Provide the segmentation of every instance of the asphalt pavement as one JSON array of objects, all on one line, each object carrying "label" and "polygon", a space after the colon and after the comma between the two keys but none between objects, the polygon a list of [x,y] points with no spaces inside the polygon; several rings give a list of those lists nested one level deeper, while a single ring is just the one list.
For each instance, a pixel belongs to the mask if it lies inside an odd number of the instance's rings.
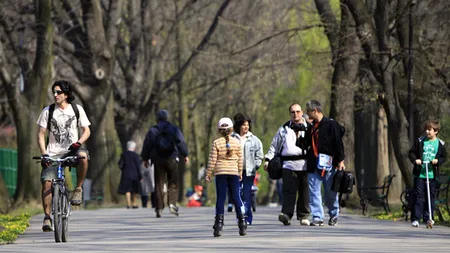
[{"label": "asphalt pavement", "polygon": [[69,241],[65,243],[55,243],[53,233],[45,233],[41,231],[42,215],[32,217],[30,227],[12,244],[0,246],[0,252],[156,252],[294,252],[434,252],[450,252],[450,227],[436,226],[432,229],[427,229],[422,225],[418,228],[412,228],[409,222],[401,221],[381,221],[355,214],[342,213],[337,226],[331,227],[326,224],[322,227],[301,226],[297,220],[293,220],[292,225],[284,226],[277,219],[280,207],[259,206],[254,214],[254,221],[246,236],[239,236],[235,214],[225,213],[225,224],[222,237],[213,238],[214,207],[186,208],[180,207],[180,217],[173,216],[166,208],[161,218],[156,218],[154,209],[145,209],[107,208],[95,210],[75,210],[70,217],[69,230]]}]

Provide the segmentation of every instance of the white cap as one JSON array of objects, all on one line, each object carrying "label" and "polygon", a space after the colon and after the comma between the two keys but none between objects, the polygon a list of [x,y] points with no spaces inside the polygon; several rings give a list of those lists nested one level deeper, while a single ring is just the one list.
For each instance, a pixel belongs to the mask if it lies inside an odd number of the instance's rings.
[{"label": "white cap", "polygon": [[227,117],[223,117],[225,118],[221,118],[218,123],[218,128],[221,129],[225,129],[233,127],[233,123],[231,119]]}]

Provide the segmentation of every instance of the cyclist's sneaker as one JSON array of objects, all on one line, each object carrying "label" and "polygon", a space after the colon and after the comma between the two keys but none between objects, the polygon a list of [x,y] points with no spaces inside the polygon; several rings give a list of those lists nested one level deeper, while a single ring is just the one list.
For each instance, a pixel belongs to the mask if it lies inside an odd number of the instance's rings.
[{"label": "cyclist's sneaker", "polygon": [[300,220],[300,225],[306,226],[310,226],[310,221],[308,219],[304,218]]},{"label": "cyclist's sneaker", "polygon": [[419,227],[419,222],[417,221],[413,221],[411,224],[412,227]]},{"label": "cyclist's sneaker", "polygon": [[338,222],[338,217],[336,216],[332,217],[329,219],[328,225],[331,226],[336,226]]},{"label": "cyclist's sneaker", "polygon": [[321,220],[313,220],[310,224],[310,226],[324,226],[323,221]]},{"label": "cyclist's sneaker", "polygon": [[43,225],[42,228],[43,232],[49,232],[53,231],[52,226],[52,221],[50,217],[45,217],[43,221]]},{"label": "cyclist's sneaker", "polygon": [[71,202],[72,205],[80,205],[82,202],[82,188],[80,187],[78,187],[74,190],[73,195]]},{"label": "cyclist's sneaker", "polygon": [[291,224],[291,219],[287,214],[281,213],[280,213],[278,217],[278,220],[284,224],[285,226],[286,224],[286,226]]},{"label": "cyclist's sneaker", "polygon": [[178,216],[179,216],[178,210],[180,209],[176,206],[172,204],[170,204],[169,207],[170,212],[175,215]]}]

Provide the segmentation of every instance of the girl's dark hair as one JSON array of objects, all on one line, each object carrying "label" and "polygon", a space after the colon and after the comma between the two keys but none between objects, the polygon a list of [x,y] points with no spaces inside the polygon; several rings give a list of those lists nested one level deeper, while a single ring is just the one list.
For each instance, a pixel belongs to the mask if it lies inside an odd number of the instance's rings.
[{"label": "girl's dark hair", "polygon": [[235,123],[233,127],[235,132],[239,134],[240,133],[240,129],[243,124],[247,121],[249,125],[249,130],[251,133],[251,119],[249,117],[242,115],[242,117],[235,119]]},{"label": "girl's dark hair", "polygon": [[231,128],[227,128],[225,129],[219,129],[219,133],[224,137],[226,141],[226,145],[227,151],[226,156],[229,157],[232,155],[232,151],[230,146],[229,139],[230,136],[229,136],[231,132]]},{"label": "girl's dark hair", "polygon": [[70,103],[75,99],[75,98],[72,91],[71,84],[69,81],[63,80],[58,80],[57,82],[56,80],[52,86],[52,89],[53,91],[56,86],[59,86],[64,93],[65,94],[67,95],[67,102]]}]

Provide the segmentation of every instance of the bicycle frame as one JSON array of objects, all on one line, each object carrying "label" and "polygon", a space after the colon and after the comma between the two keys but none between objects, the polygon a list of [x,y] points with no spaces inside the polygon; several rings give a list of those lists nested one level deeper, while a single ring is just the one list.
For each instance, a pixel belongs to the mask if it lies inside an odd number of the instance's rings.
[{"label": "bicycle frame", "polygon": [[86,157],[74,156],[69,156],[62,158],[40,157],[33,157],[33,159],[39,159],[43,160],[57,163],[57,177],[51,180],[51,188],[52,196],[51,211],[53,216],[54,222],[54,233],[56,242],[67,242],[68,234],[68,218],[71,213],[71,205],[69,199],[69,192],[66,186],[65,181],[65,175],[64,168],[67,162],[74,161],[78,161],[79,159],[83,159]]}]

